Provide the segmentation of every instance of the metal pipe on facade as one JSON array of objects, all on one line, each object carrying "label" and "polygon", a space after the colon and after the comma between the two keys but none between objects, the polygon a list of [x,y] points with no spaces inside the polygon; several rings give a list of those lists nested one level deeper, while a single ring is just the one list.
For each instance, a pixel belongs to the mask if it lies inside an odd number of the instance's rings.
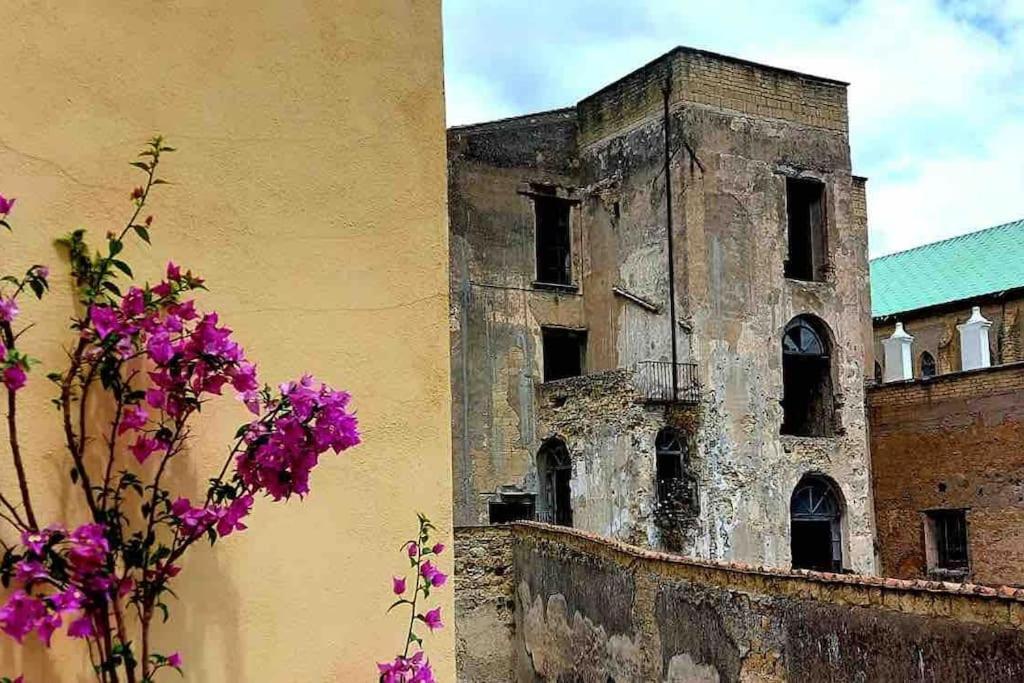
[{"label": "metal pipe on facade", "polygon": [[664,123],[664,167],[665,183],[669,292],[669,303],[668,308],[671,339],[672,391],[673,400],[677,400],[679,395],[677,334],[676,325],[675,264],[672,192],[670,169],[671,151],[670,146],[671,126],[669,105],[672,83],[672,66],[669,60],[663,91]]}]

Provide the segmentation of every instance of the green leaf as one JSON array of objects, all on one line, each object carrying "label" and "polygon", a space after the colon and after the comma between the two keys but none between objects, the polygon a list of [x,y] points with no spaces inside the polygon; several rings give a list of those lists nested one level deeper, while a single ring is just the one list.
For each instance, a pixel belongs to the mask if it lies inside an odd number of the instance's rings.
[{"label": "green leaf", "polygon": [[156,606],[161,609],[163,622],[166,623],[169,618],[169,610],[166,604],[159,602]]},{"label": "green leaf", "polygon": [[121,296],[121,292],[118,286],[112,282],[108,281],[104,281],[101,286],[114,294],[119,297]]},{"label": "green leaf", "polygon": [[167,181],[163,179],[157,178],[152,181],[152,185],[171,184]]},{"label": "green leaf", "polygon": [[141,169],[144,171],[148,172],[150,167],[147,163],[143,162],[131,162],[131,166]]},{"label": "green leaf", "polygon": [[70,478],[73,484],[77,484],[79,479],[80,475],[79,471],[77,467],[73,467],[70,472]]},{"label": "green leaf", "polygon": [[131,269],[128,264],[123,261],[115,259],[111,260],[112,265],[130,278],[132,278],[133,274]]},{"label": "green leaf", "polygon": [[111,257],[115,256],[120,253],[123,249],[123,243],[119,240],[110,240],[109,245],[110,255]]},{"label": "green leaf", "polygon": [[138,236],[144,241],[148,244],[152,244],[151,243],[148,230],[144,226],[140,225],[133,225],[132,227]]},{"label": "green leaf", "polygon": [[43,283],[38,279],[33,279],[29,281],[29,286],[33,293],[38,299],[42,299],[43,295],[45,291],[45,287]]}]

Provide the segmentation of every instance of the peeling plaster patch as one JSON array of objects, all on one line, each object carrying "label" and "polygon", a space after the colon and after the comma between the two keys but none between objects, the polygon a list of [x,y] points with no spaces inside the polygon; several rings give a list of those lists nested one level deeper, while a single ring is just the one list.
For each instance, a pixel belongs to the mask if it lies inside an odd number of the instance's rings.
[{"label": "peeling plaster patch", "polygon": [[684,653],[675,656],[670,660],[667,675],[663,683],[718,683],[722,680],[716,668],[710,665],[696,664],[688,653]]}]

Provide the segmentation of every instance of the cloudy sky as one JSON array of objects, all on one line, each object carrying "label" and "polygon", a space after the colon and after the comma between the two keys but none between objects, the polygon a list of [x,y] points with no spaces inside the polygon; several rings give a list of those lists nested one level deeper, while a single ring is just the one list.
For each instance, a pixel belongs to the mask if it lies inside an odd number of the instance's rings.
[{"label": "cloudy sky", "polygon": [[447,107],[450,126],[569,105],[677,45],[696,47],[851,82],[849,97],[854,173],[869,176],[868,197],[873,257],[1024,217],[1024,0],[640,0],[444,0]]}]

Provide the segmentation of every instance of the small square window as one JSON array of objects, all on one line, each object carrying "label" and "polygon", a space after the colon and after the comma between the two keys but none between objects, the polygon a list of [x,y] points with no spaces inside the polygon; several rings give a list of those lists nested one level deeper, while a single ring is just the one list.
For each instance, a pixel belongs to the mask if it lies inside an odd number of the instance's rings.
[{"label": "small square window", "polygon": [[543,373],[544,381],[548,382],[582,375],[585,361],[586,342],[587,336],[585,331],[560,328],[550,328],[544,327],[542,331],[543,357]]},{"label": "small square window", "polygon": [[969,567],[968,546],[968,534],[965,509],[946,509],[927,511],[925,529],[926,552],[929,571],[937,571],[941,573],[966,573]]},{"label": "small square window", "polygon": [[551,196],[535,196],[534,201],[536,233],[536,257],[537,281],[545,284],[572,285],[571,230],[571,202],[565,199]]}]

